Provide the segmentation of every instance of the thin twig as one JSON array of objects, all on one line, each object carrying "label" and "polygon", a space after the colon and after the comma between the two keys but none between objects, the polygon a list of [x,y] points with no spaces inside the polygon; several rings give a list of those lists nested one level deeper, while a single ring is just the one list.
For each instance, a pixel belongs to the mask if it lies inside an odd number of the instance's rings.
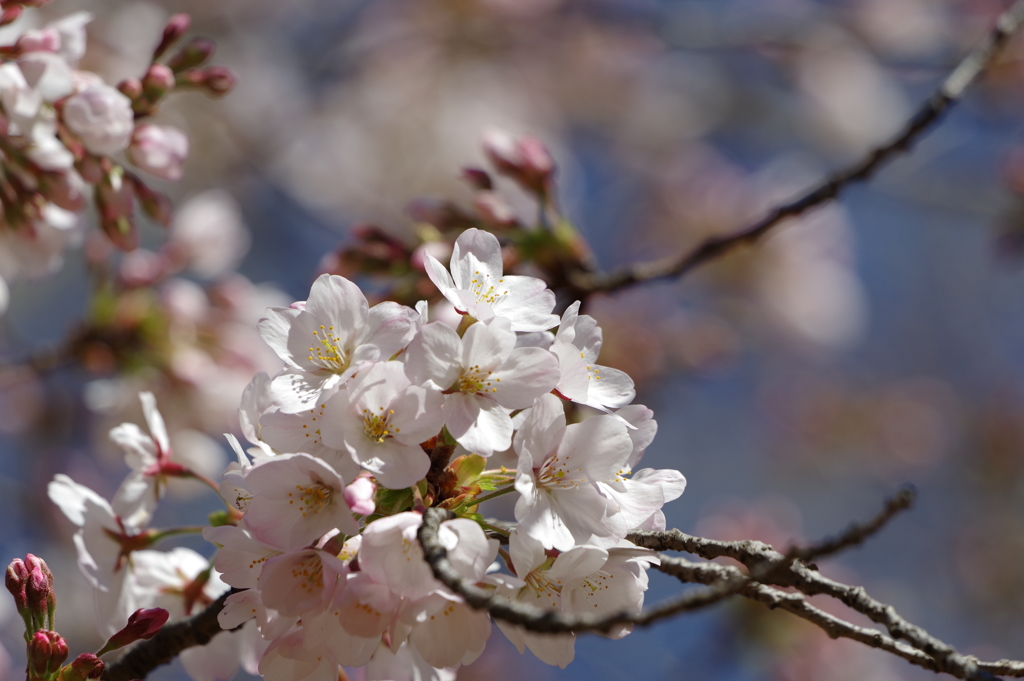
[{"label": "thin twig", "polygon": [[830,555],[849,547],[860,544],[883,528],[895,515],[912,507],[916,497],[916,492],[912,486],[906,486],[887,500],[882,511],[866,523],[851,523],[846,530],[836,536],[808,546],[793,546],[785,553],[788,557],[808,562]]},{"label": "thin twig", "polygon": [[451,512],[438,508],[428,508],[425,513],[417,535],[425,558],[437,579],[462,597],[470,607],[487,611],[493,618],[500,619],[538,633],[581,633],[586,631],[607,632],[618,625],[629,624],[644,626],[686,611],[696,610],[713,604],[737,592],[751,580],[743,574],[700,589],[694,589],[641,613],[624,611],[600,617],[567,615],[496,596],[494,591],[478,587],[461,576],[447,559],[447,550],[440,542],[437,535],[441,522],[454,517]]},{"label": "thin twig", "polygon": [[836,172],[801,197],[776,207],[758,222],[730,235],[710,237],[693,250],[681,256],[665,260],[636,264],[606,275],[579,271],[572,275],[573,286],[580,295],[618,290],[638,283],[681,276],[700,265],[736,248],[740,245],[756,241],[779,223],[839,197],[849,185],[868,180],[891,159],[907,151],[962,97],[969,86],[992,63],[1002,47],[1024,24],[1024,0],[1018,0],[998,18],[990,34],[962,60],[936,91],[888,142],[871,150],[866,156],[851,165]]},{"label": "thin twig", "polygon": [[[789,593],[753,581],[738,593],[743,596],[760,603],[771,609],[782,609],[806,620],[819,627],[832,638],[846,638],[886,651],[931,671],[939,671],[933,658],[901,641],[897,641],[874,629],[858,626],[827,613],[807,603],[805,594]],[[696,563],[679,558],[662,555],[660,564],[656,568],[685,582],[707,583],[711,580],[719,580],[742,573],[737,567],[712,563]]]},{"label": "thin twig", "polygon": [[[951,646],[932,636],[922,628],[903,619],[893,607],[882,603],[869,596],[863,587],[846,585],[824,577],[791,555],[782,554],[764,542],[754,541],[723,542],[688,535],[677,530],[663,532],[633,532],[626,538],[640,546],[657,550],[676,550],[695,554],[710,560],[721,557],[729,557],[741,562],[759,582],[780,586],[792,587],[807,595],[823,594],[834,598],[886,628],[893,639],[902,639],[935,660],[936,670],[964,679],[993,679],[993,675],[974,658],[960,654]],[[850,546],[851,542],[842,543],[845,536],[857,537],[864,528],[872,528],[873,522],[863,526],[854,526],[838,538],[822,543],[819,547]],[[883,512],[884,520],[873,530],[877,531],[894,513]]]},{"label": "thin twig", "polygon": [[227,597],[238,590],[232,589],[217,599],[200,613],[188,619],[165,625],[153,638],[138,643],[117,661],[107,666],[100,681],[130,681],[136,679],[145,679],[148,674],[161,665],[168,664],[184,650],[191,647],[205,645],[216,635],[222,631],[218,621],[218,616]]}]

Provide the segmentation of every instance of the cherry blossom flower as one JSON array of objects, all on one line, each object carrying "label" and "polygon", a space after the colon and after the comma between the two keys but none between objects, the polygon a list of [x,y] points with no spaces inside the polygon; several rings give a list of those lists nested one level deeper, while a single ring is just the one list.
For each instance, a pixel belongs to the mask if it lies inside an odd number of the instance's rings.
[{"label": "cherry blossom flower", "polygon": [[382,303],[370,308],[365,297],[356,285],[343,277],[324,274],[313,283],[308,300],[300,308],[270,308],[259,326],[260,334],[286,364],[286,370],[274,379],[271,390],[274,401],[284,411],[292,413],[309,409],[322,402],[321,392],[342,385],[357,371],[368,363],[389,359],[406,345],[414,332],[415,311],[393,303]]},{"label": "cherry blossom flower", "polygon": [[580,302],[576,300],[564,313],[550,350],[558,358],[560,375],[556,390],[564,397],[574,402],[587,405],[606,412],[628,405],[635,396],[634,382],[626,373],[610,367],[601,366],[596,363],[602,342],[601,330],[591,316],[578,314]]},{"label": "cherry blossom flower", "polygon": [[425,325],[410,344],[406,352],[406,372],[414,383],[423,384],[429,382],[445,390],[445,424],[453,437],[468,450],[485,457],[510,447],[513,428],[509,410],[529,408],[537,397],[549,392],[558,381],[557,361],[551,354],[539,348],[515,348],[516,338],[507,319],[494,317],[490,322],[471,325],[462,339],[449,326],[436,322]]},{"label": "cherry blossom flower", "polygon": [[373,473],[383,486],[393,489],[409,487],[425,476],[430,466],[429,458],[418,444],[438,434],[444,421],[442,409],[445,400],[440,391],[411,384],[401,362],[380,362],[363,371],[345,388],[326,402],[321,438],[328,447],[346,450],[355,461]]},{"label": "cherry blossom flower", "polygon": [[604,495],[596,482],[614,480],[632,451],[632,443],[622,422],[610,416],[595,416],[580,423],[567,426],[561,402],[552,395],[545,395],[536,401],[516,436],[514,446],[519,458],[515,486],[522,496],[516,504],[515,515],[522,531],[548,547],[567,551],[577,543],[617,541],[630,529],[615,503]]},{"label": "cherry blossom flower", "polygon": [[172,451],[165,423],[157,407],[154,395],[149,392],[143,392],[138,395],[143,407],[143,412],[150,434],[144,432],[134,423],[124,423],[110,430],[110,438],[124,450],[126,462],[132,471],[119,488],[112,502],[115,511],[119,516],[133,520],[137,517],[147,523],[158,502],[165,492],[167,475],[179,475],[187,470],[182,465],[172,460]]},{"label": "cherry blossom flower", "polygon": [[559,321],[551,312],[555,303],[555,297],[542,280],[527,276],[504,275],[500,245],[493,234],[472,227],[464,232],[456,240],[450,263],[451,273],[429,253],[425,253],[427,273],[431,280],[458,311],[480,321],[488,321],[496,316],[509,319],[513,331],[541,331],[554,327]]},{"label": "cherry blossom flower", "polygon": [[345,482],[328,464],[305,453],[296,453],[262,459],[245,473],[245,484],[253,493],[243,520],[245,526],[257,540],[284,551],[292,551],[309,545],[334,528],[340,528],[345,534],[356,534],[359,530],[344,496]]},{"label": "cherry blossom flower", "polygon": [[[542,545],[516,528],[510,535],[510,555],[519,578],[493,574],[488,579],[498,585],[498,594],[540,608],[577,616],[583,615],[598,616],[622,612],[640,613],[649,580],[645,571],[649,564],[658,562],[657,553],[625,543],[627,547],[603,548],[585,545],[576,546],[552,558]],[[521,653],[526,647],[544,662],[564,668],[574,657],[575,634],[540,635],[499,620],[497,625]],[[608,633],[611,638],[620,638],[631,632],[631,625],[623,625]]]}]

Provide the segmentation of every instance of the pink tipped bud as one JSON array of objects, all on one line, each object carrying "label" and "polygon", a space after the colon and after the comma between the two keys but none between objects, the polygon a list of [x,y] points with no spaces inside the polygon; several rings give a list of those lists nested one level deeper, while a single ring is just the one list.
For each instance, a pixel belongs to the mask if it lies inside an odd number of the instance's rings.
[{"label": "pink tipped bud", "polygon": [[82,653],[62,671],[59,681],[85,681],[89,679],[99,679],[102,675],[105,669],[105,664],[97,655],[90,653]]},{"label": "pink tipped bud", "polygon": [[167,66],[176,73],[197,67],[206,62],[213,54],[215,50],[215,43],[210,39],[199,37],[191,40],[183,46],[180,51],[168,60]]},{"label": "pink tipped bud", "polygon": [[173,71],[169,68],[161,64],[154,64],[149,68],[142,81],[143,92],[151,99],[159,99],[175,87],[175,77]]},{"label": "pink tipped bud", "polygon": [[2,13],[0,13],[0,26],[4,26],[12,23],[20,17],[24,10],[23,6],[16,5],[4,9]]},{"label": "pink tipped bud", "polygon": [[184,13],[179,13],[171,16],[165,25],[160,44],[155,49],[153,55],[153,61],[159,58],[188,31],[191,23],[191,19],[189,15]]},{"label": "pink tipped bud", "polygon": [[217,97],[226,95],[233,90],[237,83],[237,75],[230,69],[223,66],[213,66],[202,71],[202,85],[211,96]]},{"label": "pink tipped bud", "polygon": [[123,94],[133,101],[133,102],[141,97],[143,92],[143,86],[141,81],[136,78],[130,78],[122,81],[117,85],[117,89]]},{"label": "pink tipped bud", "polygon": [[369,515],[373,513],[375,509],[375,504],[374,500],[376,491],[376,487],[368,477],[358,477],[352,483],[345,487],[343,494],[346,502],[354,513],[362,515]]},{"label": "pink tipped bud", "polygon": [[56,632],[45,630],[40,630],[35,633],[29,641],[27,647],[27,653],[29,672],[29,677],[35,679],[46,679],[58,672],[69,653],[67,645],[63,638]]},{"label": "pink tipped bud", "polygon": [[504,130],[492,129],[485,132],[482,141],[484,152],[500,173],[514,180],[525,189],[540,194],[545,194],[549,191],[551,179],[555,168],[554,163],[546,147],[538,140],[531,136],[525,136],[517,140]]},{"label": "pink tipped bud", "polygon": [[181,178],[183,173],[182,165],[189,152],[189,141],[186,134],[174,127],[148,124],[135,127],[127,153],[132,162],[140,168],[152,174],[165,179],[175,181]]},{"label": "pink tipped bud", "polygon": [[15,559],[8,565],[5,581],[6,588],[13,596],[15,600],[17,610],[23,617],[27,614],[29,609],[27,591],[27,585],[29,578],[29,570],[21,559]]},{"label": "pink tipped bud", "polygon": [[26,593],[28,597],[29,606],[33,613],[42,613],[45,617],[48,607],[49,598],[52,588],[52,583],[38,565],[34,565],[31,569],[26,589]]},{"label": "pink tipped bud", "polygon": [[125,627],[110,638],[96,655],[102,655],[107,652],[118,649],[139,640],[147,640],[155,636],[166,622],[169,616],[169,612],[161,608],[154,608],[150,609],[139,609],[130,616]]}]

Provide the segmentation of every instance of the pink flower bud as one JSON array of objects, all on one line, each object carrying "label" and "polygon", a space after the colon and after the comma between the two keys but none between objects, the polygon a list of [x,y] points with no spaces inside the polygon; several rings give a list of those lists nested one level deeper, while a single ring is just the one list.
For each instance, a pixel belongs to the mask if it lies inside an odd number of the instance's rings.
[{"label": "pink flower bud", "polygon": [[122,81],[117,85],[117,89],[128,98],[134,101],[142,96],[143,88],[141,81],[136,78],[130,78]]},{"label": "pink flower bud", "polygon": [[29,677],[33,679],[47,679],[58,671],[69,654],[67,645],[63,638],[56,632],[45,630],[38,630],[29,641],[27,647],[27,653],[29,672]]},{"label": "pink flower bud", "polygon": [[142,84],[145,94],[152,99],[159,99],[175,87],[175,77],[173,71],[165,65],[159,64],[154,64],[149,68],[142,81]]},{"label": "pink flower bud", "polygon": [[228,94],[237,85],[237,75],[230,69],[223,66],[215,66],[206,69],[202,72],[202,84],[210,95],[216,97],[222,96]]},{"label": "pink flower bud", "polygon": [[29,570],[21,559],[15,559],[8,565],[5,581],[6,588],[14,597],[19,614],[25,616],[28,611],[27,583],[29,578]]},{"label": "pink flower bud", "polygon": [[134,127],[134,116],[131,100],[115,88],[102,84],[90,84],[81,91],[68,98],[63,107],[63,118],[69,129],[79,137],[88,151],[97,155],[112,155],[124,150],[129,144]]},{"label": "pink flower bud", "polygon": [[212,56],[215,50],[215,43],[210,39],[199,37],[191,40],[183,46],[181,50],[167,61],[167,65],[170,69],[177,73],[202,65]]},{"label": "pink flower bud", "polygon": [[47,611],[50,593],[52,589],[52,585],[50,581],[37,564],[30,567],[30,572],[26,587],[26,592],[30,609],[35,613],[41,613],[44,617]]},{"label": "pink flower bud", "polygon": [[182,164],[189,152],[189,141],[186,134],[174,127],[146,124],[137,127],[132,136],[132,140],[127,153],[132,162],[141,169],[158,177],[170,180],[179,180],[183,174]]},{"label": "pink flower bud", "polygon": [[375,509],[375,499],[376,487],[369,478],[360,476],[356,478],[353,482],[344,488],[343,495],[346,502],[354,513],[362,515],[369,515],[373,513]]},{"label": "pink flower bud", "polygon": [[155,636],[166,622],[169,616],[169,612],[161,608],[154,608],[150,609],[139,609],[130,616],[125,627],[111,637],[96,655],[102,655],[109,651],[117,649],[139,640],[147,640]]},{"label": "pink flower bud", "polygon": [[97,655],[90,653],[82,653],[64,669],[59,681],[85,681],[88,679],[99,679],[102,675],[105,669],[105,664]]},{"label": "pink flower bud", "polygon": [[548,150],[539,140],[531,136],[524,136],[517,140],[508,133],[497,129],[491,129],[484,133],[482,141],[484,151],[499,173],[511,178],[527,190],[543,195],[548,193],[555,166]]},{"label": "pink flower bud", "polygon": [[165,25],[160,44],[155,49],[153,55],[153,60],[160,58],[164,53],[188,31],[191,23],[190,15],[183,13],[179,13],[171,16]]}]

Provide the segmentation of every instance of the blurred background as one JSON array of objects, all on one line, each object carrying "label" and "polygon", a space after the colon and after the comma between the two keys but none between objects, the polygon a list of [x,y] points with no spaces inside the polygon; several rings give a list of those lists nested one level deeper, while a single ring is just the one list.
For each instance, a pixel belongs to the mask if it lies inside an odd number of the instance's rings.
[{"label": "blurred background", "polygon": [[[14,285],[10,309],[0,321],[0,510],[2,555],[41,554],[57,574],[60,627],[75,652],[98,647],[88,587],[75,566],[70,524],[45,497],[45,483],[60,471],[110,497],[127,471],[106,432],[120,421],[142,422],[137,392],[152,389],[181,447],[207,448],[213,477],[228,460],[221,433],[237,431],[237,401],[254,372],[278,367],[254,331],[264,308],[304,298],[315,275],[333,267],[354,226],[374,224],[412,245],[441,197],[466,205],[474,199],[460,168],[482,165],[481,132],[495,126],[543,140],[558,163],[559,202],[605,270],[682,251],[710,235],[730,233],[893,134],[1009,3],[985,0],[53,0],[36,22],[85,8],[96,13],[83,66],[112,82],[141,73],[170,13],[189,12],[195,33],[217,40],[217,61],[239,73],[239,87],[224,100],[173,96],[158,119],[186,130],[192,146],[181,183],[153,183],[173,196],[178,211],[170,234],[143,224],[143,243],[154,250],[169,239],[190,256],[187,275],[101,305],[89,292],[103,244],[86,236],[56,278]],[[916,149],[836,204],[790,222],[756,247],[732,254],[676,282],[646,285],[588,301],[606,334],[601,363],[629,371],[661,427],[643,465],[681,470],[690,482],[684,496],[665,508],[670,528],[722,539],[758,538],[777,545],[823,537],[875,512],[903,482],[917,486],[919,503],[864,546],[820,565],[824,573],[867,590],[957,649],[989,659],[1024,656],[1024,142],[1024,42],[1017,40],[979,86]],[[884,653],[828,636],[787,614],[738,601],[612,640],[580,637],[575,662],[563,671],[516,652],[495,628],[486,653],[459,678],[820,680],[933,678]],[[135,334],[130,354],[109,337],[90,343],[75,363],[52,359],[87,314],[121,320]],[[156,525],[200,522],[220,504],[203,486],[180,480],[156,517]],[[0,641],[11,654],[9,673],[20,678],[20,623],[9,598],[0,599]],[[672,581],[653,572],[648,603],[678,591]],[[516,211],[536,210],[514,185],[498,186]],[[122,262],[122,276],[145,274],[146,255]],[[149,677],[169,681],[187,678],[176,664]],[[209,555],[209,544],[182,542]]]}]

